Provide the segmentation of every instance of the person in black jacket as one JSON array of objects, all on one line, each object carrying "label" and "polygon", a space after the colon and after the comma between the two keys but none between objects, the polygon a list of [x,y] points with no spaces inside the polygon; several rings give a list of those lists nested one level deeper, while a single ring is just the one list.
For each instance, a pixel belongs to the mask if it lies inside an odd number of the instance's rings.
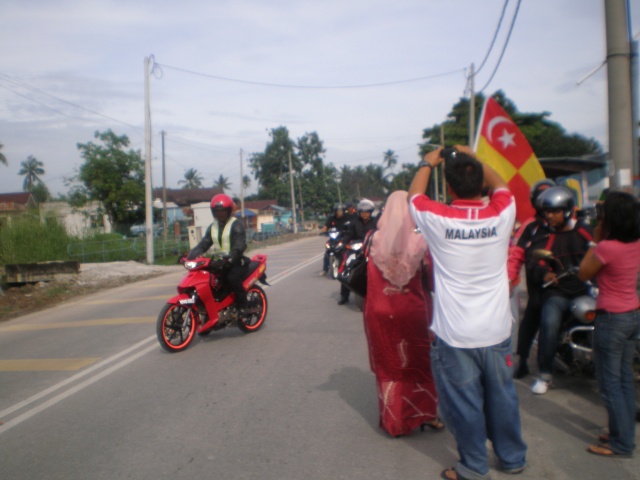
[{"label": "person in black jacket", "polygon": [[[350,219],[345,212],[345,206],[338,202],[334,207],[334,214],[328,218],[321,230],[321,234],[326,233],[331,228],[336,228],[342,235],[349,226]],[[329,254],[325,251],[323,262],[323,269],[320,275],[323,276],[327,274],[329,269]]]},{"label": "person in black jacket", "polygon": [[246,240],[246,232],[242,221],[232,217],[234,203],[230,197],[224,194],[218,194],[211,199],[211,210],[215,221],[209,226],[201,241],[189,253],[186,259],[190,260],[201,256],[213,246],[215,247],[215,252],[222,254],[224,274],[223,280],[235,295],[235,304],[239,311],[244,309],[247,303],[245,290],[242,284],[248,273],[248,259],[243,255],[247,247]]},{"label": "person in black jacket", "polygon": [[[560,272],[553,270],[549,264],[532,258],[528,263],[527,269],[533,283],[540,288],[541,311],[540,322],[540,331],[538,339],[538,365],[539,377],[532,386],[532,392],[537,395],[546,393],[551,383],[553,371],[553,364],[564,313],[570,308],[571,300],[586,293],[587,287],[576,275],[569,275],[558,278]],[[579,265],[591,245],[593,237],[591,228],[581,220],[576,221],[572,216],[575,204],[573,191],[564,186],[555,186],[544,191],[537,200],[537,205],[544,215],[547,222],[547,227],[539,229],[531,243],[532,251],[538,249],[550,250],[555,258],[561,262],[563,269],[567,271]]]},{"label": "person in black jacket", "polygon": [[[366,234],[370,231],[376,228],[377,223],[377,219],[372,217],[372,213],[375,208],[374,203],[367,199],[364,199],[358,203],[357,212],[357,216],[349,223],[348,227],[343,236],[343,243],[346,245],[353,241],[358,240],[364,241]],[[343,305],[349,302],[350,290],[343,284],[341,284],[340,293],[340,298],[337,305]]]}]

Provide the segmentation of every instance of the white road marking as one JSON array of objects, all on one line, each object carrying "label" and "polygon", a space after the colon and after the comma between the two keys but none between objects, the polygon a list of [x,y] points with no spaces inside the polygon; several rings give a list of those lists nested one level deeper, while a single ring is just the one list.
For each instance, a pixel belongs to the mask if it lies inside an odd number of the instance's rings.
[{"label": "white road marking", "polygon": [[[125,358],[119,362],[76,385],[6,422],[0,426],[0,435],[5,432],[43,411],[120,369],[157,348],[155,343]],[[59,390],[117,360],[131,353],[149,343],[156,340],[155,334],[130,347],[58,383],[0,412],[0,420],[5,417]],[[278,274],[272,279],[268,280],[272,286],[321,258],[325,253],[321,253],[308,260]]]}]

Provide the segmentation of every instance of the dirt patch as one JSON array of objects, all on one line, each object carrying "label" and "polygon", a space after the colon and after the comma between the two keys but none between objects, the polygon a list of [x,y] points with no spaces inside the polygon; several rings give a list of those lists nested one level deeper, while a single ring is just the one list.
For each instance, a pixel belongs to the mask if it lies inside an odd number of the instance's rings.
[{"label": "dirt patch", "polygon": [[45,309],[63,301],[99,291],[177,271],[177,266],[150,266],[130,261],[128,262],[119,262],[82,264],[79,274],[62,276],[54,281],[10,287],[4,290],[4,294],[0,294],[0,322],[22,315]]}]

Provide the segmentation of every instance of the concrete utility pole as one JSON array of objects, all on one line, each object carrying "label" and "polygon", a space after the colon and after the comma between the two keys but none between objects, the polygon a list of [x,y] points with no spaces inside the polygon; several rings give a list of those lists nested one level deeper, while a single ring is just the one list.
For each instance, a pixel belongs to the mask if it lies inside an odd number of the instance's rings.
[{"label": "concrete utility pole", "polygon": [[292,165],[291,153],[289,150],[288,154],[289,168],[290,183],[291,195],[292,210],[293,228],[293,233],[297,233],[296,211],[295,194]]},{"label": "concrete utility pole", "polygon": [[473,148],[475,141],[475,102],[474,67],[473,62],[470,67],[469,85],[470,95],[469,120],[469,141],[468,145]]},{"label": "concrete utility pole", "polygon": [[146,244],[146,256],[147,264],[154,264],[153,225],[152,196],[151,181],[151,124],[150,101],[150,89],[149,82],[151,57],[145,57],[144,62],[145,108],[145,202]]},{"label": "concrete utility pole", "polygon": [[243,151],[244,150],[240,149],[240,180],[241,192],[240,196],[241,204],[241,215],[244,227],[247,228],[245,217],[245,208],[244,199],[245,195],[244,188],[243,162]]},{"label": "concrete utility pole", "polygon": [[607,41],[608,104],[609,120],[609,154],[614,167],[610,171],[610,181],[611,187],[632,191],[633,175],[633,150],[638,147],[633,144],[633,131],[635,127],[632,115],[630,56],[630,42],[627,5],[627,0],[605,0],[606,37]]},{"label": "concrete utility pole", "polygon": [[165,130],[161,131],[162,149],[162,188],[163,210],[163,238],[166,239],[168,234],[167,210],[166,187],[166,177],[165,154]]}]

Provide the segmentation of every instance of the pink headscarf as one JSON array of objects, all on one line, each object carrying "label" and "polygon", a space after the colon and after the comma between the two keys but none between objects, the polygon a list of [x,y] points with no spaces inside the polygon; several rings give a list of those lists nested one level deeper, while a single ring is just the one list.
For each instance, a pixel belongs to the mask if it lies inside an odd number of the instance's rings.
[{"label": "pink headscarf", "polygon": [[422,235],[415,231],[416,226],[410,215],[406,191],[396,191],[389,196],[384,210],[377,224],[378,228],[373,237],[370,256],[386,280],[398,288],[402,288],[413,278],[425,257],[427,250],[427,245]]}]

